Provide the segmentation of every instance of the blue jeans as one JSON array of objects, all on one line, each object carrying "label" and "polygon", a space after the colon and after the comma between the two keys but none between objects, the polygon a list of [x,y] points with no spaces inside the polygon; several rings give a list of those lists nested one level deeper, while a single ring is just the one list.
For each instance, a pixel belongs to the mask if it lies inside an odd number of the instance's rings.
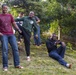
[{"label": "blue jeans", "polygon": [[35,44],[39,46],[41,43],[40,32],[40,27],[41,26],[37,25],[38,32],[37,35],[38,33],[38,38],[36,38],[36,32],[34,32],[34,40]]},{"label": "blue jeans", "polygon": [[14,61],[14,66],[18,66],[20,62],[19,61],[19,55],[18,48],[15,36],[13,35],[2,35],[4,36],[0,36],[2,45],[2,56],[3,60],[2,58],[3,62],[3,67],[8,67],[8,44],[9,42],[12,48],[13,57]]},{"label": "blue jeans", "polygon": [[67,62],[64,60],[63,60],[65,52],[65,47],[60,46],[57,50],[54,50],[49,53],[49,56],[56,60],[62,65],[66,66]]}]

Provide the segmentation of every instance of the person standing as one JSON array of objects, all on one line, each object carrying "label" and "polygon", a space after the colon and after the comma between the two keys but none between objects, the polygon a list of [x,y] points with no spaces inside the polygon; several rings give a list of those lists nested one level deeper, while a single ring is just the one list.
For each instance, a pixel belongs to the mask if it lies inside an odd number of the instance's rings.
[{"label": "person standing", "polygon": [[[22,35],[18,34],[18,43],[19,45],[22,39]],[[19,26],[18,27],[23,25],[23,21],[19,21],[15,23]],[[20,18],[24,17],[24,13],[22,12],[20,12],[18,17],[16,18]]]},{"label": "person standing", "polygon": [[[56,60],[62,65],[68,68],[71,68],[71,64],[69,64],[62,58],[64,58],[66,46],[65,43],[59,40],[57,40],[57,37],[55,33],[54,34],[53,32],[52,37],[49,38],[46,42],[46,46],[48,50],[49,57],[50,57]],[[60,45],[57,49],[57,44]]]},{"label": "person standing", "polygon": [[35,17],[35,13],[32,11],[29,12],[34,16],[32,17],[36,20],[38,32],[37,35],[38,33],[38,37],[35,36],[36,34],[36,32],[34,32],[34,40],[36,46],[40,46],[41,44],[40,31],[40,27],[39,22],[40,24],[40,20],[36,15]]},{"label": "person standing", "polygon": [[8,6],[5,4],[3,4],[2,7],[2,14],[0,14],[0,38],[1,42],[2,46],[1,44],[2,48],[2,54],[3,66],[3,70],[6,71],[8,70],[8,44],[9,42],[12,48],[13,57],[14,63],[15,68],[24,68],[21,66],[20,65],[19,55],[18,48],[16,40],[16,37],[14,35],[12,25],[21,33],[21,31],[16,24],[12,15],[8,13]]},{"label": "person standing", "polygon": [[17,22],[18,21],[23,21],[23,25],[19,27],[21,29],[22,33],[22,35],[24,39],[25,48],[27,57],[27,59],[26,57],[27,61],[30,61],[30,42],[31,32],[33,28],[36,33],[36,35],[34,36],[38,37],[37,32],[38,31],[37,28],[37,24],[34,18],[33,19],[33,15],[30,13],[29,12],[29,16],[24,16],[23,18],[19,18],[18,20],[18,18],[14,20]]}]

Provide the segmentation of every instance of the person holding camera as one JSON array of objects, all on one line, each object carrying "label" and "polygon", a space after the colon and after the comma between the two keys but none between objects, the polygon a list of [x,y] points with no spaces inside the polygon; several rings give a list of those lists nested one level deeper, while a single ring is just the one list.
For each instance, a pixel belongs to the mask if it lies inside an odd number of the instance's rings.
[{"label": "person holding camera", "polygon": [[[50,57],[56,60],[62,65],[68,68],[71,68],[71,64],[68,63],[63,59],[65,54],[66,47],[65,43],[59,40],[57,40],[57,36],[54,32],[52,35],[52,37],[48,37],[50,38],[46,41],[46,46],[48,50],[49,57]],[[57,46],[58,44],[58,48]]]}]

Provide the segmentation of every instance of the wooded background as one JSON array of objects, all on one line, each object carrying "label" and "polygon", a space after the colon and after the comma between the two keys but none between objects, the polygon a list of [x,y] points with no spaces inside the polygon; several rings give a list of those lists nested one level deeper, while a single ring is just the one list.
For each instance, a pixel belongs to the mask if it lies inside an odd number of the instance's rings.
[{"label": "wooded background", "polygon": [[[66,42],[68,42],[66,43],[71,45],[69,46],[76,46],[76,0],[0,0],[0,6],[1,7],[2,4],[5,3],[9,6],[9,11],[15,18],[17,17],[19,12],[24,12],[25,16],[27,16],[29,12],[30,11],[34,11],[36,15],[40,18],[41,22],[40,21],[41,33],[42,41],[44,42],[49,35],[54,32],[58,34],[58,38],[65,41]],[[0,12],[1,12],[1,8],[0,8]]]}]

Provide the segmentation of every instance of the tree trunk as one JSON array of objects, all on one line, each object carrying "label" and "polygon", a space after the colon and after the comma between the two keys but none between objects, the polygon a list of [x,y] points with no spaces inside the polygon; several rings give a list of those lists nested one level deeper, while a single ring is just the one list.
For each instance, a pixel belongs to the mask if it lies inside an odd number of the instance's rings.
[{"label": "tree trunk", "polygon": [[58,26],[58,40],[60,40],[60,26]]}]

